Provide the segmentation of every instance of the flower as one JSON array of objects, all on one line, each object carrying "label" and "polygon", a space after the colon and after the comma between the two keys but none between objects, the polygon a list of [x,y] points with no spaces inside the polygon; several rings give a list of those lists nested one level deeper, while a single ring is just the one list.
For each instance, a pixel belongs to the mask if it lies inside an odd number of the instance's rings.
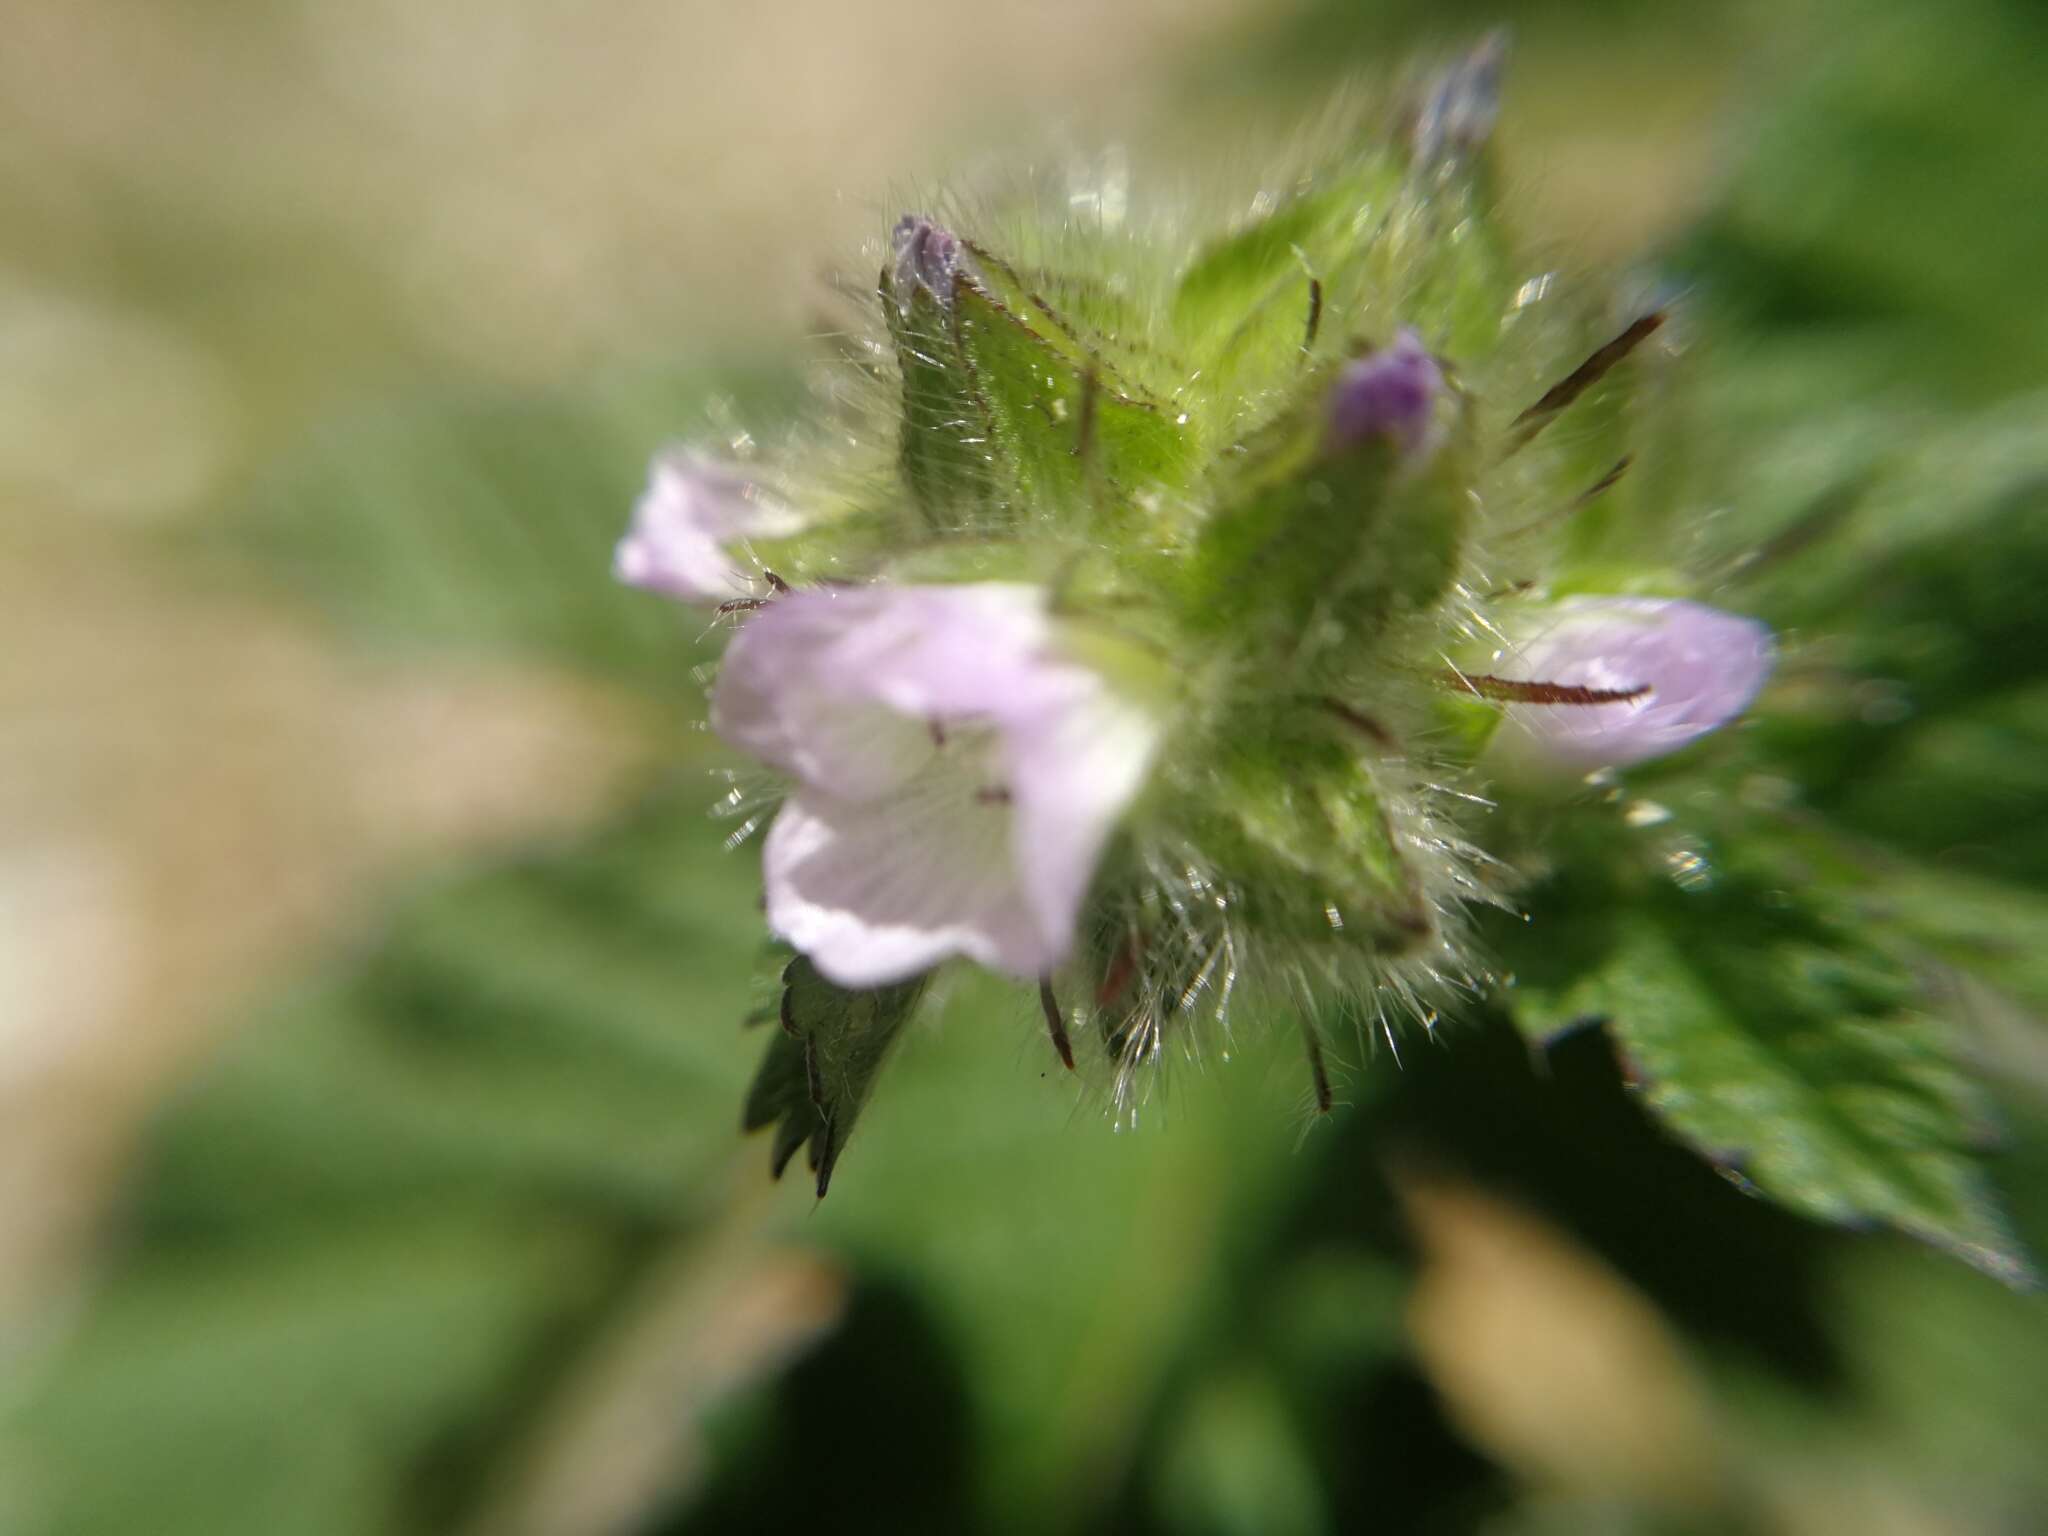
[{"label": "flower", "polygon": [[648,484],[636,505],[630,527],[615,548],[613,574],[618,581],[685,601],[717,602],[745,594],[749,585],[729,547],[750,537],[780,537],[799,531],[801,518],[751,480],[741,466],[683,448],[657,456],[651,466]]},{"label": "flower", "polygon": [[1041,977],[1065,958],[1103,846],[1143,784],[1159,735],[1157,722],[1066,652],[1043,590],[1025,584],[813,589],[780,597],[751,620],[727,650],[711,702],[712,725],[725,740],[791,775],[797,783],[765,840],[764,868],[769,925],[837,985],[858,989],[906,979],[955,954],[1016,977]]},{"label": "flower", "polygon": [[892,231],[893,289],[898,306],[908,314],[916,289],[921,287],[932,294],[942,308],[951,305],[956,277],[962,262],[959,239],[950,231],[920,215],[905,214]]},{"label": "flower", "polygon": [[1354,447],[1376,435],[1391,438],[1404,458],[1414,461],[1432,449],[1435,404],[1444,387],[1441,371],[1415,331],[1403,327],[1392,344],[1350,361],[1341,369],[1327,399],[1327,443],[1336,450]]},{"label": "flower", "polygon": [[1758,621],[1680,599],[1577,596],[1558,603],[1551,623],[1516,650],[1509,675],[1517,679],[1607,690],[1650,689],[1641,699],[1602,704],[1510,704],[1506,715],[1515,732],[1506,749],[1536,762],[1577,772],[1634,763],[1671,753],[1736,718],[1758,694],[1772,667],[1775,653],[1771,631]]}]

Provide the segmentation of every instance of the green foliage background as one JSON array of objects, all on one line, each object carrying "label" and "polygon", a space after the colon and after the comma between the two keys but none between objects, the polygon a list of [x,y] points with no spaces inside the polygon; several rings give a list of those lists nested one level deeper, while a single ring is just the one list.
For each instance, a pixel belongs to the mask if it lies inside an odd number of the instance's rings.
[{"label": "green foliage background", "polygon": [[[392,896],[373,941],[262,1002],[157,1114],[95,1277],[23,1376],[5,1444],[21,1530],[365,1533],[522,1530],[1860,1530],[1880,1507],[1904,1530],[2018,1532],[2048,1506],[2048,1316],[2041,1299],[1874,1225],[1931,1238],[2009,1280],[2048,1248],[2048,674],[2048,343],[2032,272],[2045,235],[2048,25],[2029,5],[1843,2],[1798,15],[1556,3],[1525,8],[1519,94],[1566,91],[1546,60],[1626,84],[1730,59],[1728,172],[1711,210],[1656,258],[1693,295],[1698,475],[1717,516],[1673,533],[1684,555],[1802,646],[1753,730],[1633,787],[1686,814],[1723,877],[1697,900],[1657,873],[1672,850],[1657,829],[1532,893],[1532,922],[1491,936],[1517,975],[1517,1021],[1485,1013],[1356,1068],[1343,1114],[1303,1131],[1288,1039],[1175,1073],[1139,1127],[1118,1133],[1053,1070],[1028,1001],[970,981],[899,1044],[828,1201],[766,1181],[764,1142],[739,1140],[740,1107],[764,1037],[744,1029],[779,965],[760,945],[751,860],[722,853],[706,741],[677,728],[666,769],[614,825],[478,867],[432,873]],[[500,391],[425,380],[279,448],[246,505],[163,552],[204,581],[262,581],[317,603],[360,644],[538,657],[644,692],[681,720],[695,709],[689,627],[607,581],[608,554],[648,449],[725,396],[758,421],[794,400],[795,360]],[[1569,1477],[1479,1413],[1408,1322],[1442,1263],[1403,1202],[1449,1176],[1535,1212],[1585,1263],[1646,1299],[1706,1405],[1708,1489]],[[1495,19],[1485,8],[1322,5],[1259,23],[1179,87],[1271,110],[1400,41]],[[1529,834],[1604,847],[1606,810],[1580,806]],[[831,1303],[755,1316],[793,1263]],[[171,261],[175,220],[136,206],[138,252]],[[1556,1407],[1606,1434],[1599,1403],[1560,1379]]]}]

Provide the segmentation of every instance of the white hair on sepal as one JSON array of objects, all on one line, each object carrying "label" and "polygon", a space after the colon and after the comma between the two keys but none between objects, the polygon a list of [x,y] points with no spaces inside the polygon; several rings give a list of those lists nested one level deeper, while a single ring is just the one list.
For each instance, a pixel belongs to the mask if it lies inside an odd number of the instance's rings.
[{"label": "white hair on sepal", "polygon": [[[1118,1123],[1133,1123],[1183,1066],[1204,1070],[1212,1054],[1227,1062],[1236,1050],[1240,1015],[1250,1013],[1273,1028],[1300,1031],[1307,1102],[1319,1114],[1341,1101],[1345,1081],[1383,1051],[1398,1060],[1404,1033],[1433,1037],[1441,1019],[1457,1016],[1486,994],[1493,979],[1471,948],[1468,912],[1473,903],[1504,905],[1507,900],[1480,872],[1503,867],[1465,836],[1457,815],[1484,806],[1470,791],[1410,773],[1397,787],[1383,787],[1401,846],[1413,863],[1430,915],[1428,934],[1400,955],[1247,931],[1233,909],[1237,897],[1213,864],[1184,842],[1149,842],[1131,849],[1115,894],[1095,908],[1092,953],[1108,960],[1070,965],[1054,984],[1083,1060],[1107,1060],[1106,1109]],[[1356,1040],[1355,1059],[1323,1023],[1349,1020]]]},{"label": "white hair on sepal", "polygon": [[723,850],[731,852],[754,839],[786,798],[789,784],[783,775],[762,767],[745,766],[741,767],[722,767],[712,770],[713,781],[723,786],[709,809],[711,818],[730,827],[722,841]]}]

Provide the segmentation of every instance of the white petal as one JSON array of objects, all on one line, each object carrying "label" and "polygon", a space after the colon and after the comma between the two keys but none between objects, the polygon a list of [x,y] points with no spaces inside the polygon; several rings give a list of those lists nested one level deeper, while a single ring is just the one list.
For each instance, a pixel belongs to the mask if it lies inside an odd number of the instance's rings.
[{"label": "white petal", "polygon": [[613,572],[619,581],[689,602],[717,602],[747,593],[749,586],[733,548],[748,537],[770,537],[796,532],[802,519],[754,483],[740,467],[688,451],[676,451],[655,459],[647,486],[636,504],[630,527],[615,549]]},{"label": "white petal", "polygon": [[713,725],[725,739],[794,775],[801,785],[772,830],[764,856],[771,926],[843,985],[870,985],[912,974],[956,954],[1025,978],[1042,974],[1067,954],[1104,844],[1143,783],[1159,734],[1150,717],[1117,697],[1097,673],[1062,653],[1040,589],[1000,583],[938,587],[832,589],[785,595],[753,619],[730,646],[713,699]]},{"label": "white petal", "polygon": [[753,617],[727,649],[711,704],[712,726],[725,740],[840,798],[865,800],[901,786],[930,760],[950,723],[987,721],[1008,710],[1029,706],[1059,674],[1042,659],[1048,631],[1041,592],[1033,587],[991,583],[946,587],[823,588],[787,595]]},{"label": "white petal", "polygon": [[1161,733],[1157,722],[1090,676],[1074,697],[1034,722],[1012,724],[1004,740],[1015,807],[1015,858],[1037,923],[1043,932],[1055,936],[1061,956],[1070,947],[1078,916],[1107,840],[1144,785]]},{"label": "white petal", "polygon": [[763,847],[767,913],[771,930],[809,957],[827,979],[849,988],[873,987],[912,977],[957,954],[993,969],[1022,977],[1040,976],[1057,957],[1030,913],[1011,860],[1008,807],[977,802],[974,783],[960,778],[944,796],[928,780],[953,780],[943,772],[890,799],[858,805],[805,789],[785,803]]},{"label": "white petal", "polygon": [[915,629],[882,600],[885,589],[823,589],[787,595],[753,617],[727,648],[711,700],[711,726],[726,741],[836,797],[860,800],[883,795],[905,784],[929,762],[938,748],[929,720],[877,698],[876,683],[899,653],[915,643]]}]

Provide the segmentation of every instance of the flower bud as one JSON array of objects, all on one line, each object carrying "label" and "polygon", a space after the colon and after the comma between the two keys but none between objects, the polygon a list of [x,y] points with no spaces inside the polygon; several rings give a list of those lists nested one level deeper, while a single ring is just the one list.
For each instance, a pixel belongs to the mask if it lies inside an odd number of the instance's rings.
[{"label": "flower bud", "polygon": [[907,314],[919,287],[930,293],[943,309],[950,305],[962,259],[959,240],[952,232],[920,215],[905,214],[892,231],[894,293],[899,307]]},{"label": "flower bud", "polygon": [[1775,648],[1770,630],[1758,621],[1680,599],[1577,596],[1557,604],[1552,622],[1520,647],[1507,674],[1514,679],[1607,691],[1649,690],[1637,699],[1601,704],[1510,704],[1501,745],[1506,754],[1532,764],[1579,773],[1640,762],[1671,753],[1738,717],[1758,694],[1772,667]]},{"label": "flower bud", "polygon": [[1351,361],[1340,372],[1328,398],[1327,444],[1335,450],[1357,447],[1376,435],[1392,440],[1406,460],[1423,458],[1434,445],[1435,404],[1443,389],[1442,373],[1414,330],[1403,327],[1391,345]]}]

